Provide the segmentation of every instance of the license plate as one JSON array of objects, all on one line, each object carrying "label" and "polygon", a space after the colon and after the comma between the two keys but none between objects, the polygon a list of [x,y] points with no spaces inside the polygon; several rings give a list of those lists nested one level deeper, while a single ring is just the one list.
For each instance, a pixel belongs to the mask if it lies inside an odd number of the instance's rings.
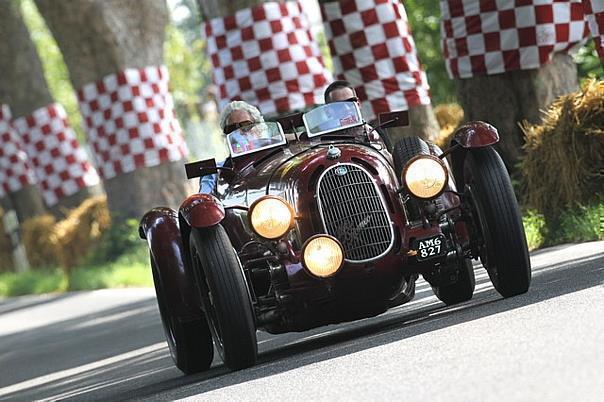
[{"label": "license plate", "polygon": [[441,256],[446,253],[445,244],[445,239],[444,235],[438,235],[418,240],[417,245],[417,260],[425,260],[435,258]]}]

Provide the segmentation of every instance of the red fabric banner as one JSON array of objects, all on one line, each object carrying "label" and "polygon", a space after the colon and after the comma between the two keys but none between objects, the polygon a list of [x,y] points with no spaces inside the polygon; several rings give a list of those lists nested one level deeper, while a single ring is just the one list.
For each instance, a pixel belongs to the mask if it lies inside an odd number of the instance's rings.
[{"label": "red fabric banner", "polygon": [[85,187],[98,184],[100,180],[96,170],[88,161],[88,156],[75,137],[75,133],[68,123],[66,112],[60,104],[53,104],[36,110],[31,115],[14,120],[14,125],[24,142],[27,155],[33,166],[45,203],[49,206],[55,205],[61,198],[72,195]]},{"label": "red fabric banner", "polygon": [[465,78],[477,75],[489,75],[518,70],[535,69],[550,61],[555,52],[569,52],[574,46],[582,44],[590,34],[584,16],[584,8],[581,0],[511,0],[507,1],[487,0],[474,1],[458,0],[440,0],[442,19],[441,26],[442,46],[448,72],[452,78]]},{"label": "red fabric banner", "polygon": [[16,132],[13,127],[11,111],[9,106],[4,104],[0,104],[0,137],[2,141],[2,145],[0,148],[0,199],[8,194],[18,191],[26,186],[36,184],[35,174],[27,159],[22,138]]},{"label": "red fabric banner", "polygon": [[203,24],[202,35],[207,41],[207,53],[213,64],[213,82],[219,89],[218,98],[221,110],[230,100],[243,100],[258,107],[262,113],[267,114],[290,111],[307,107],[322,102],[324,89],[332,79],[330,72],[326,69],[317,43],[310,30],[310,25],[297,0],[285,2],[268,2],[250,8],[237,11],[235,15],[213,19]]},{"label": "red fabric banner", "polygon": [[188,150],[184,141],[181,128],[175,114],[173,99],[168,88],[169,76],[166,66],[157,67],[153,66],[140,69],[128,69],[118,74],[112,74],[95,83],[89,84],[78,91],[80,109],[84,118],[89,142],[96,160],[97,167],[102,178],[109,179],[121,174],[131,172],[138,168],[155,166],[165,162],[182,160],[187,156]]},{"label": "red fabric banner", "polygon": [[417,55],[415,43],[410,31],[404,6],[398,0],[343,0],[320,4],[337,78],[349,81],[355,88],[358,96],[362,103],[362,110],[365,118],[372,119],[380,113],[396,110],[406,110],[410,107],[430,104],[429,88],[426,75],[421,66]]}]

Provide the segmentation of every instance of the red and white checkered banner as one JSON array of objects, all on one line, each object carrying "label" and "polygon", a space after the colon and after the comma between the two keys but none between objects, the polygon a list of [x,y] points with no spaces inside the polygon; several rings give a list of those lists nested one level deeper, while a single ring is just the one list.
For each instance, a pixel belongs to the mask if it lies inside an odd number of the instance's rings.
[{"label": "red and white checkered banner", "polygon": [[535,69],[550,61],[555,52],[565,52],[584,41],[590,34],[585,19],[581,0],[511,0],[507,1],[485,0],[476,1],[458,0],[440,0],[442,17],[441,30],[443,51],[449,76],[453,78],[464,78],[485,74],[489,75],[518,70]]},{"label": "red and white checkered banner", "polygon": [[430,104],[429,88],[426,75],[421,66],[417,56],[415,43],[410,31],[404,6],[397,0],[343,0],[320,4],[337,78],[349,81],[355,88],[357,95],[362,102],[363,115],[370,120],[380,113],[396,110],[405,110],[413,106]]},{"label": "red and white checkered banner", "polygon": [[15,119],[13,123],[15,128],[22,138],[25,145],[25,150],[34,168],[37,180],[46,204],[51,207],[56,204],[61,198],[72,195],[84,188],[98,184],[100,180],[96,170],[89,162],[87,154],[76,139],[75,133],[68,123],[66,112],[60,104],[53,104],[36,110],[31,115]]},{"label": "red and white checkered banner", "polygon": [[156,166],[169,161],[179,161],[189,155],[180,125],[176,117],[173,99],[169,91],[169,76],[166,66],[157,67],[153,66],[140,69],[127,69],[121,73],[109,75],[95,83],[89,84],[78,91],[78,97],[87,132],[88,140],[92,147],[101,177],[105,179],[110,179],[118,175],[131,172],[139,168]]},{"label": "red and white checkered banner", "polygon": [[15,132],[12,122],[12,117],[10,107],[4,104],[0,104],[0,137],[2,141],[2,145],[0,148],[0,198],[2,198],[7,194],[18,191],[25,186],[36,184],[35,174],[27,159],[22,138]]},{"label": "red and white checkered banner", "polygon": [[218,99],[221,109],[228,102],[234,100],[243,100],[258,107],[265,114],[291,111],[323,102],[323,90],[332,79],[331,73],[326,69],[317,43],[310,30],[310,25],[297,0],[285,2],[269,2],[238,11],[233,15],[208,21],[202,26],[202,35],[207,41],[207,53],[213,63],[213,82],[219,89]]},{"label": "red and white checkered banner", "polygon": [[604,60],[604,0],[583,0],[584,11],[585,19],[587,20],[590,31],[595,43],[596,49],[601,60]]}]

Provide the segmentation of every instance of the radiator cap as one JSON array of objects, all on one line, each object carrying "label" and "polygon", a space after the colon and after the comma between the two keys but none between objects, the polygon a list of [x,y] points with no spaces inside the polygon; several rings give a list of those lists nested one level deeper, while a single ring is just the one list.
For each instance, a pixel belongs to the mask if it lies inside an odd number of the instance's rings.
[{"label": "radiator cap", "polygon": [[341,157],[341,150],[338,148],[332,145],[330,145],[328,150],[327,153],[327,159],[331,160],[338,159]]}]

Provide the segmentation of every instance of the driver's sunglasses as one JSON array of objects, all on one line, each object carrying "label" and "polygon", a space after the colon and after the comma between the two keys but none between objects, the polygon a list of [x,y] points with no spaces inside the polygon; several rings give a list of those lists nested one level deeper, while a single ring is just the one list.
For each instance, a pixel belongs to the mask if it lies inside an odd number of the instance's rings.
[{"label": "driver's sunglasses", "polygon": [[254,122],[247,120],[245,121],[244,121],[227,125],[224,129],[224,134],[228,134],[240,128],[250,126],[254,124]]},{"label": "driver's sunglasses", "polygon": [[359,100],[359,98],[357,97],[353,97],[346,99],[343,101],[350,102],[358,102]]}]

